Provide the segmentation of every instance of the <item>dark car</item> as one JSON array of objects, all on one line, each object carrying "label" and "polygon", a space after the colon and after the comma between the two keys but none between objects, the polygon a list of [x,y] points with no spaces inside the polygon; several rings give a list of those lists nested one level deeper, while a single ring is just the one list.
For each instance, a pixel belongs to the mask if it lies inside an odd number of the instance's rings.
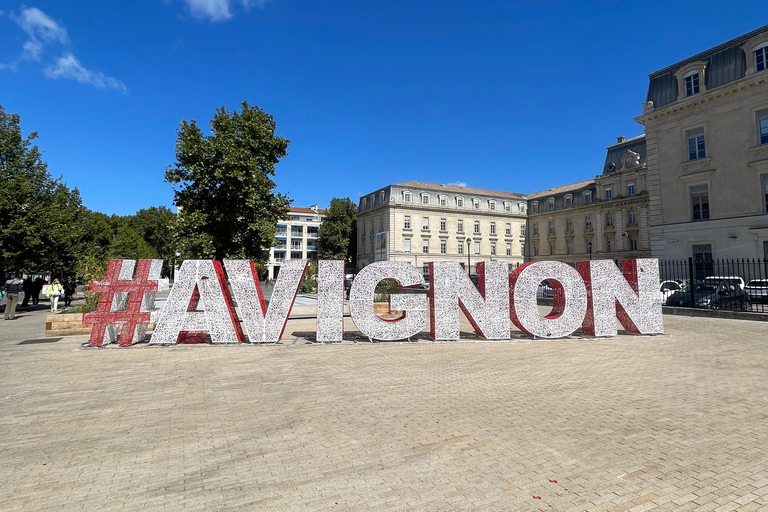
[{"label": "dark car", "polygon": [[747,311],[751,311],[751,303],[748,295],[736,283],[720,283],[710,295],[696,299],[696,307],[715,309],[729,309]]},{"label": "dark car", "polygon": [[768,303],[768,279],[757,279],[749,282],[746,286],[745,290],[752,303]]},{"label": "dark car", "polygon": [[[679,290],[673,293],[667,298],[666,305],[669,306],[691,306],[691,285],[687,283]],[[716,287],[711,285],[700,282],[696,282],[693,286],[693,296],[696,301],[700,298],[710,296],[715,291]]]}]

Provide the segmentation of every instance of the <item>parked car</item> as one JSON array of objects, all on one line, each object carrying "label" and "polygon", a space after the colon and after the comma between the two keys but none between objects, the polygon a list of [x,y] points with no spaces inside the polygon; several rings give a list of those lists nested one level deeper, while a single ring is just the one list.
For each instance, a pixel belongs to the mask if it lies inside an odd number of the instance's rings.
[{"label": "parked car", "polygon": [[745,290],[745,282],[741,277],[737,276],[709,276],[704,278],[704,283],[714,286],[718,286],[724,283],[737,285],[741,290]]},{"label": "parked car", "polygon": [[732,309],[746,311],[751,311],[751,303],[747,294],[735,282],[725,283],[725,282],[718,285],[710,295],[696,299],[696,307],[715,309]]},{"label": "parked car", "polygon": [[695,299],[705,296],[709,296],[715,291],[716,287],[702,282],[694,282],[693,287],[688,283],[684,284],[679,291],[674,292],[667,298],[666,305],[671,306],[691,306],[691,291],[693,291],[693,295]]},{"label": "parked car", "polygon": [[670,295],[676,292],[681,290],[683,284],[679,281],[673,280],[665,280],[660,283],[659,292],[662,304],[665,304]]},{"label": "parked car", "polygon": [[552,285],[547,281],[543,281],[539,286],[537,290],[537,298],[553,298],[554,295]]},{"label": "parked car", "polygon": [[749,282],[746,286],[745,291],[753,303],[768,303],[768,279],[757,279]]}]

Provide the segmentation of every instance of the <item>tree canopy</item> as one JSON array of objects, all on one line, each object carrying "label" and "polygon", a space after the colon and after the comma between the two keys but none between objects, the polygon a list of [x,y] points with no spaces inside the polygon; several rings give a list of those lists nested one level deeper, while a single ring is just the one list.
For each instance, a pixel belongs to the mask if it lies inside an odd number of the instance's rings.
[{"label": "tree canopy", "polygon": [[288,140],[275,135],[275,124],[273,117],[256,106],[243,102],[241,112],[229,112],[223,107],[217,110],[210,124],[211,135],[205,136],[195,121],[184,120],[177,131],[176,162],[165,171],[165,180],[174,185],[175,203],[179,210],[177,222],[174,229],[174,240],[182,258],[250,258],[263,265],[269,256],[263,249],[274,246],[277,222],[286,216],[290,202],[287,196],[274,191],[275,164],[287,154]]},{"label": "tree canopy", "polygon": [[355,266],[357,250],[357,216],[356,207],[350,198],[332,198],[319,229],[319,259],[329,259],[344,260],[348,265]]}]

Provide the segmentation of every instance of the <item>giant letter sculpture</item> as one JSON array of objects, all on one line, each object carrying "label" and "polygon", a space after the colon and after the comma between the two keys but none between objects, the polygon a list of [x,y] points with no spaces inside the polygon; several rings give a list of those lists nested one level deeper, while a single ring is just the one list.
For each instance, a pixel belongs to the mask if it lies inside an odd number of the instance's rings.
[{"label": "giant letter sculpture", "polygon": [[487,339],[505,340],[510,338],[509,319],[509,294],[507,290],[508,274],[508,264],[502,261],[484,262],[478,263],[478,287],[477,289],[459,264],[459,262],[430,262],[430,312],[431,324],[430,333],[433,340],[456,340],[460,339],[459,320],[459,307],[463,311],[477,334]]},{"label": "giant letter sculpture", "polygon": [[343,324],[344,292],[344,276],[345,262],[340,260],[319,260],[318,265],[317,288],[317,303],[316,340],[322,342],[342,341],[344,329]]},{"label": "giant letter sculpture", "polygon": [[390,306],[392,310],[405,312],[402,318],[392,321],[383,320],[376,315],[373,305],[376,286],[383,280],[395,280],[403,287],[423,284],[423,278],[418,270],[409,263],[403,262],[382,261],[368,265],[359,272],[352,285],[350,293],[350,311],[352,319],[360,331],[369,338],[379,340],[400,340],[407,339],[426,328],[426,296],[418,294],[390,294]]},{"label": "giant letter sculpture", "polygon": [[280,340],[309,260],[292,260],[283,261],[268,307],[266,306],[255,268],[250,260],[224,260],[224,264],[227,271],[235,298],[238,304],[241,317],[251,343],[274,343]]},{"label": "giant letter sculpture", "polygon": [[587,313],[582,326],[583,333],[595,336],[615,336],[617,332],[616,321],[617,317],[627,331],[644,334],[663,333],[662,311],[658,292],[659,268],[657,259],[637,259],[635,260],[623,260],[623,276],[612,260],[596,260],[578,263],[579,272],[586,286],[589,300]]},{"label": "giant letter sculpture", "polygon": [[[203,332],[209,332],[212,343],[238,343],[243,339],[242,329],[234,314],[235,310],[228,292],[227,285],[220,262],[211,260],[185,260],[182,264],[151,339],[151,344],[172,344],[190,338],[198,338]],[[197,311],[198,301],[202,305],[203,311]]]},{"label": "giant letter sculpture", "polygon": [[[512,321],[520,330],[529,335],[545,338],[560,338],[572,334],[582,322],[587,306],[586,289],[578,272],[566,263],[551,261],[522,264],[509,276],[510,316]],[[552,310],[547,316],[543,317],[538,312],[536,293],[540,282],[549,280],[553,288],[554,302]]]}]

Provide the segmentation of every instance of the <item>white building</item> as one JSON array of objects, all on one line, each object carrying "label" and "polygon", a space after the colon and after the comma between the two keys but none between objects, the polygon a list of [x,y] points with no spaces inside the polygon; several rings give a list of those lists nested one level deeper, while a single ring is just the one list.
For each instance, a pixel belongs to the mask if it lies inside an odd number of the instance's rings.
[{"label": "white building", "polygon": [[269,257],[267,279],[271,280],[277,277],[283,261],[291,259],[304,259],[317,260],[319,227],[324,217],[324,210],[318,209],[317,204],[306,208],[290,207],[289,218],[277,225],[278,231],[276,236],[278,240],[277,245],[269,249]]}]

